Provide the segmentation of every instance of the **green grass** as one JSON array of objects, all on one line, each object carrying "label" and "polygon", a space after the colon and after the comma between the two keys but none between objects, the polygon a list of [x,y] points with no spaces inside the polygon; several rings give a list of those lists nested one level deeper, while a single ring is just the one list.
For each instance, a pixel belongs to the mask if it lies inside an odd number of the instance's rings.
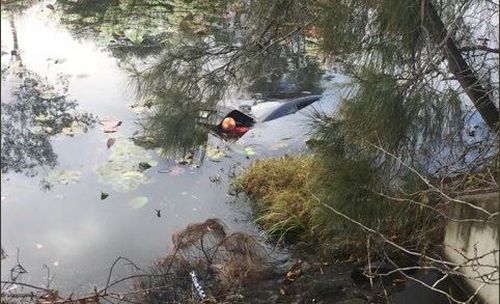
[{"label": "green grass", "polygon": [[366,234],[357,226],[334,214],[323,205],[326,204],[365,224],[397,239],[403,239],[408,232],[406,228],[415,217],[407,206],[387,202],[368,189],[377,189],[381,182],[377,171],[366,161],[324,159],[314,155],[292,157],[288,156],[254,161],[234,183],[237,189],[244,192],[253,200],[258,224],[279,243],[286,242],[296,242],[312,246],[324,255],[346,256],[351,255],[363,256],[366,251]]},{"label": "green grass", "polygon": [[309,185],[314,177],[311,173],[311,167],[314,166],[312,157],[304,157],[298,158],[285,156],[277,159],[258,160],[251,164],[244,174],[237,179],[238,188],[246,193],[255,200],[255,208],[258,215],[257,221],[269,235],[277,236],[279,242],[289,239],[298,237],[303,238],[311,235],[314,225],[311,221],[314,209],[318,207],[318,203],[309,192]]}]

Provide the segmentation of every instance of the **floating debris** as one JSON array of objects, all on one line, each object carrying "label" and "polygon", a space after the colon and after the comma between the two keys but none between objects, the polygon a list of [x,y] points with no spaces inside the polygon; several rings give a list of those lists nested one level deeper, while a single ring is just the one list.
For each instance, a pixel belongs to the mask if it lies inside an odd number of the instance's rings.
[{"label": "floating debris", "polygon": [[100,199],[103,200],[107,198],[108,196],[109,198],[109,193],[103,192],[101,190],[101,194]]},{"label": "floating debris", "polygon": [[116,140],[115,138],[110,138],[108,139],[106,144],[108,149],[115,144]]},{"label": "floating debris", "polygon": [[138,164],[140,170],[143,171],[144,171],[152,167],[149,163],[145,162],[140,162],[139,165]]}]

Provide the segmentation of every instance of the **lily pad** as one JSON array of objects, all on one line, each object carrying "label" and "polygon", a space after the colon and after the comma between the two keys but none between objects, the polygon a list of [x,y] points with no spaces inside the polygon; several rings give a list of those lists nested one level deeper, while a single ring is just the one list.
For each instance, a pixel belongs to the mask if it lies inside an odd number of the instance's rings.
[{"label": "lily pad", "polygon": [[111,152],[107,161],[103,164],[97,167],[95,171],[98,176],[100,182],[104,184],[110,184],[115,191],[125,192],[133,190],[149,181],[148,177],[144,174],[138,166],[141,163],[146,163],[150,166],[156,166],[157,162],[152,159],[152,153],[149,151],[141,147],[134,144],[130,139],[116,139],[115,144],[109,148],[110,152]]},{"label": "lily pad", "polygon": [[73,121],[69,127],[66,127],[61,130],[61,133],[65,135],[72,136],[78,134],[83,134],[87,132],[89,130],[88,129],[87,125],[86,125],[77,121]]},{"label": "lily pad", "polygon": [[46,182],[53,183],[58,183],[64,185],[72,184],[78,182],[80,178],[82,172],[74,170],[73,171],[69,170],[67,171],[59,170],[55,170],[51,172],[50,172],[46,178],[45,179]]},{"label": "lily pad", "polygon": [[255,155],[256,153],[252,147],[246,147],[245,150],[246,155],[249,156]]},{"label": "lily pad", "polygon": [[129,202],[129,207],[130,205],[131,209],[139,209],[144,207],[148,202],[148,198],[143,196],[139,196],[137,197],[136,197]]},{"label": "lily pad", "polygon": [[227,155],[226,154],[222,149],[218,147],[214,147],[208,146],[206,150],[206,153],[207,157],[211,160],[218,160],[223,157]]}]

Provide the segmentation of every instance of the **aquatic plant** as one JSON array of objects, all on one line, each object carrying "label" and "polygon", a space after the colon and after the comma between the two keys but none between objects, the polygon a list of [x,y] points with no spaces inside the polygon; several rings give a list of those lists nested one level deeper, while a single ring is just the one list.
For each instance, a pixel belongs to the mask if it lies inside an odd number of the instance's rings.
[{"label": "aquatic plant", "polygon": [[125,192],[135,190],[141,185],[149,182],[149,178],[145,174],[141,168],[141,164],[145,163],[150,166],[154,166],[158,163],[153,160],[153,153],[135,144],[132,140],[120,138],[109,148],[110,154],[107,161],[103,164],[98,166],[94,170],[98,177],[99,182],[111,185],[115,191]]}]

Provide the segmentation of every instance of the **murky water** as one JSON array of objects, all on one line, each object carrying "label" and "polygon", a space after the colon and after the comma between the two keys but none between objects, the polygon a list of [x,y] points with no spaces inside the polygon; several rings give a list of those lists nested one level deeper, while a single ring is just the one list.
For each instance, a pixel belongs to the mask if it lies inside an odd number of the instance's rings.
[{"label": "murky water", "polygon": [[[2,156],[1,223],[2,247],[8,256],[2,263],[2,279],[9,279],[11,267],[20,262],[28,272],[23,275],[23,281],[42,285],[47,283],[47,266],[50,270],[51,285],[65,291],[83,292],[104,283],[112,262],[119,256],[128,257],[142,267],[149,265],[169,249],[171,233],[184,227],[189,223],[210,218],[221,218],[231,229],[259,233],[248,216],[248,207],[234,202],[235,198],[227,193],[231,177],[252,160],[259,157],[299,152],[305,148],[304,141],[310,119],[307,109],[271,122],[258,125],[234,143],[225,142],[212,135],[207,135],[204,158],[195,153],[194,164],[178,165],[176,157],[164,157],[159,148],[147,149],[136,145],[132,139],[139,129],[139,118],[148,114],[139,114],[130,106],[138,103],[129,70],[124,67],[135,56],[117,57],[84,27],[79,32],[67,23],[61,24],[59,12],[47,7],[45,3],[38,3],[31,7],[17,12],[2,13]],[[224,102],[234,106],[252,101],[250,92],[240,93],[251,84],[241,83]],[[338,97],[327,88],[316,108],[332,109]],[[26,97],[36,87],[38,99],[27,102]],[[97,118],[95,123],[84,119],[83,112]],[[24,85],[26,95],[14,95]],[[122,267],[115,275],[125,274],[128,268]],[[27,78],[37,83],[26,86]],[[140,167],[139,163],[146,163],[150,168]],[[42,111],[36,107],[43,103]],[[186,132],[180,125],[179,132]]]}]

